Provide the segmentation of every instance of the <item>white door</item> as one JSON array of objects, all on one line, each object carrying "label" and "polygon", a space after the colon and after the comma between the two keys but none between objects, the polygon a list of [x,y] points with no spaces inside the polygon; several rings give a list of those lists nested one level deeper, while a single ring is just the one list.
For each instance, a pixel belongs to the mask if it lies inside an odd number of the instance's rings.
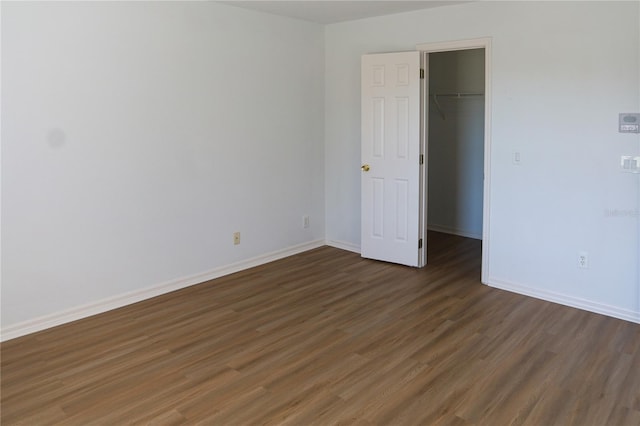
[{"label": "white door", "polygon": [[420,222],[421,190],[421,179],[425,179],[426,174],[421,175],[421,111],[421,52],[409,52],[363,55],[361,80],[362,85],[361,150],[362,169],[361,178],[361,253],[363,257],[412,266],[423,266],[427,246],[421,244],[422,227]]}]

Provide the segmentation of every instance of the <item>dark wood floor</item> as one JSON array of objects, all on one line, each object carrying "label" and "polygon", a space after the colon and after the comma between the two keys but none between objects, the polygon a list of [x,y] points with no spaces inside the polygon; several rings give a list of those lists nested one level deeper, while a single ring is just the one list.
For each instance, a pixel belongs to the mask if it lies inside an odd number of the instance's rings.
[{"label": "dark wood floor", "polygon": [[1,424],[186,424],[191,423],[233,425],[273,424],[504,425],[640,425],[640,325],[634,324],[498,290],[480,284],[480,242],[436,233],[429,236],[430,265],[421,270],[361,259],[357,254],[325,247],[90,318],[2,343]]}]

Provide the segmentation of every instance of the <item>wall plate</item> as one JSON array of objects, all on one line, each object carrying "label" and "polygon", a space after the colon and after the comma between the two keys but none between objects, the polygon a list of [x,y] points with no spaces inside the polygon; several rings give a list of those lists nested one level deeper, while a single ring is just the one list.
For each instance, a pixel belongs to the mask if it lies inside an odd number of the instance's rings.
[{"label": "wall plate", "polygon": [[621,156],[621,160],[620,164],[622,171],[632,173],[640,173],[640,157],[626,156]]}]

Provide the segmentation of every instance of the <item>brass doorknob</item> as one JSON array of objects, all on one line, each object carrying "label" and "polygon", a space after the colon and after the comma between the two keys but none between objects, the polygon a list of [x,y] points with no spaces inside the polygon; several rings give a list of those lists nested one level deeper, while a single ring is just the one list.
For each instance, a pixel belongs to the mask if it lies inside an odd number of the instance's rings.
[{"label": "brass doorknob", "polygon": [[370,166],[367,164],[365,164],[361,166],[362,171],[367,172],[370,170]]}]

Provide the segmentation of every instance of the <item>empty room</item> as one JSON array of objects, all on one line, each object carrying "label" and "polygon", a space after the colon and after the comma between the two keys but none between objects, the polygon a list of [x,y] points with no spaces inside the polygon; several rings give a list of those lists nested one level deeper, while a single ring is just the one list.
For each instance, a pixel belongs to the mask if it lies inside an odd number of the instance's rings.
[{"label": "empty room", "polygon": [[239,1],[1,2],[0,422],[4,425],[254,424],[507,425],[640,425],[640,0],[618,1]]}]

